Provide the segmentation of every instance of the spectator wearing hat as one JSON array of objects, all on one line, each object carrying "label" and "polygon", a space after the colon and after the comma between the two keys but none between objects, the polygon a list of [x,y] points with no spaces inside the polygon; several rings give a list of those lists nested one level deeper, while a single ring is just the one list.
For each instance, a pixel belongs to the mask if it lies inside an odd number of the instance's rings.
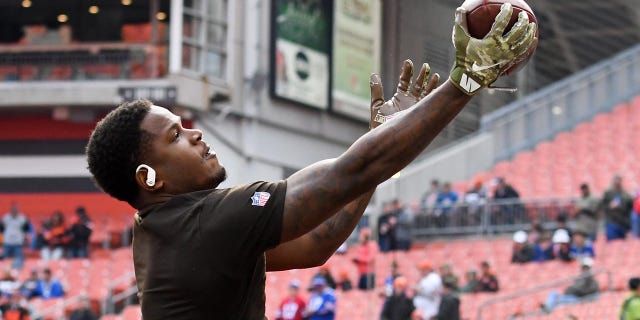
[{"label": "spectator wearing hat", "polygon": [[422,278],[414,288],[415,290],[415,295],[413,301],[415,306],[423,315],[424,319],[429,319],[437,314],[441,299],[442,289],[442,278],[434,270],[430,262],[426,260],[419,263],[418,268],[421,274]]},{"label": "spectator wearing hat", "polygon": [[443,286],[443,293],[441,301],[437,315],[431,319],[440,320],[460,320],[460,300],[455,291],[457,291],[451,285],[451,283],[445,282]]},{"label": "spectator wearing hat", "polygon": [[570,254],[573,259],[581,259],[587,257],[594,258],[595,254],[594,249],[591,242],[588,240],[588,236],[586,232],[580,229],[576,229],[573,234],[572,241],[570,248]]},{"label": "spectator wearing hat", "polygon": [[576,227],[586,232],[588,238],[592,241],[596,240],[598,224],[598,214],[600,203],[600,199],[592,195],[588,184],[584,183],[580,185],[580,190],[581,196],[576,201],[576,206],[577,210],[576,217]]},{"label": "spectator wearing hat", "polygon": [[289,285],[288,290],[288,294],[281,302],[279,306],[277,311],[276,320],[303,320],[303,313],[306,307],[306,304],[299,294],[300,284],[299,280],[292,280]]},{"label": "spectator wearing hat", "polygon": [[558,229],[554,232],[552,240],[554,251],[553,250],[554,257],[562,261],[567,262],[573,261],[573,259],[570,251],[571,239],[569,232],[565,229]]},{"label": "spectator wearing hat", "polygon": [[631,292],[629,296],[625,299],[621,307],[620,315],[620,319],[625,320],[635,320],[640,319],[640,278],[634,277],[629,280],[628,284]]},{"label": "spectator wearing hat", "polygon": [[313,290],[306,309],[305,314],[309,320],[335,320],[336,298],[333,290],[327,286],[326,280],[322,277],[315,277],[312,282]]},{"label": "spectator wearing hat", "polygon": [[499,285],[498,280],[495,274],[487,261],[484,261],[480,263],[481,269],[481,274],[478,282],[479,288],[478,286],[478,291],[485,292],[495,292],[499,291]]},{"label": "spectator wearing hat", "polygon": [[581,272],[579,276],[575,278],[574,282],[566,288],[563,295],[556,291],[552,292],[548,295],[547,300],[541,307],[545,312],[551,312],[557,305],[575,303],[594,295],[599,292],[599,286],[593,275],[591,270],[593,263],[593,259],[589,258],[583,258],[580,264]]},{"label": "spectator wearing hat", "polygon": [[570,240],[571,240],[573,235],[573,231],[568,225],[568,217],[566,213],[560,213],[556,218],[556,227],[554,231],[554,233],[559,230],[565,230],[568,235]]},{"label": "spectator wearing hat", "polygon": [[406,295],[407,281],[406,277],[398,276],[393,282],[393,293],[391,296],[387,297],[384,303],[381,315],[381,320],[409,320],[415,308],[412,300]]},{"label": "spectator wearing hat", "polygon": [[514,263],[526,263],[532,261],[533,255],[533,248],[527,241],[527,234],[524,230],[519,230],[514,233],[513,238],[513,248],[511,262]]},{"label": "spectator wearing hat", "polygon": [[359,245],[356,249],[356,257],[352,259],[358,270],[359,277],[358,288],[361,290],[370,290],[374,289],[375,283],[375,270],[374,265],[375,257],[378,252],[378,249],[376,243],[370,240],[371,233],[369,228],[363,228],[360,232],[360,241]]}]

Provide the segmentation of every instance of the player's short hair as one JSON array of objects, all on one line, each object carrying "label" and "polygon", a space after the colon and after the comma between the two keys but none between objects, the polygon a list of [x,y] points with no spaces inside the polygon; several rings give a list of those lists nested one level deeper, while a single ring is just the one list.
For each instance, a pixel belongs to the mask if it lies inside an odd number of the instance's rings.
[{"label": "player's short hair", "polygon": [[630,281],[628,282],[630,290],[637,290],[640,285],[640,278],[636,277],[634,277],[628,280]]},{"label": "player's short hair", "polygon": [[137,198],[139,190],[135,180],[135,169],[141,162],[140,156],[151,140],[152,134],[141,129],[141,122],[149,112],[150,108],[153,104],[147,100],[137,100],[124,103],[113,110],[97,124],[95,129],[92,133],[86,148],[88,167],[93,176],[96,183],[101,189],[113,197],[131,204]]}]

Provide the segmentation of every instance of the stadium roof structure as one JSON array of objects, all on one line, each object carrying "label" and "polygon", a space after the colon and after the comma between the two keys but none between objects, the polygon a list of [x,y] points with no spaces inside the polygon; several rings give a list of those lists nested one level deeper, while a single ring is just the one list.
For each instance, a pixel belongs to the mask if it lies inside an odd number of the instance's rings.
[{"label": "stadium roof structure", "polygon": [[[65,14],[67,20],[63,23],[68,23],[75,27],[76,37],[81,39],[88,37],[90,41],[101,40],[116,40],[118,33],[114,32],[115,26],[130,23],[140,23],[149,22],[153,4],[157,4],[156,10],[168,13],[170,6],[170,0],[95,0],[91,1],[77,0],[0,0],[0,42],[13,42],[15,38],[20,36],[21,27],[27,25],[44,25],[55,27],[61,24],[58,17]],[[95,39],[96,35],[103,34],[106,39]],[[89,32],[93,33],[89,37],[85,34]],[[170,15],[166,14],[167,20]]]}]

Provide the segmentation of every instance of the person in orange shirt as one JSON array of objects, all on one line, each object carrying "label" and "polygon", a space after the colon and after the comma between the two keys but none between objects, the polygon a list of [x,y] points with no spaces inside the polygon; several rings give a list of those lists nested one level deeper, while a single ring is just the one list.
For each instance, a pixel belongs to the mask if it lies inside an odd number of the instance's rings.
[{"label": "person in orange shirt", "polygon": [[351,260],[357,265],[359,277],[358,288],[361,290],[372,290],[375,286],[375,272],[374,268],[375,256],[379,251],[375,242],[371,241],[371,231],[367,227],[360,230],[360,241],[359,245],[356,249],[356,257]]},{"label": "person in orange shirt", "polygon": [[70,240],[65,222],[64,217],[60,211],[55,211],[52,216],[48,228],[43,228],[42,233],[42,237],[44,241],[41,251],[41,258],[45,261],[62,259],[66,247]]}]

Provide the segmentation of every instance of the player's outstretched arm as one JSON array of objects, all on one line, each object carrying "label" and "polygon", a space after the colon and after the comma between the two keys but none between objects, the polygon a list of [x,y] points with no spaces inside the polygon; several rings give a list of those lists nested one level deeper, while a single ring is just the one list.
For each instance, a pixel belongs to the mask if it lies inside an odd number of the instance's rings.
[{"label": "player's outstretched arm", "polygon": [[[298,238],[282,244],[266,252],[266,267],[267,271],[285,270],[295,268],[306,268],[319,266],[325,263],[337,249],[350,235],[362,216],[375,190],[375,187],[345,206],[333,216],[311,231]],[[438,85],[440,75],[436,74],[429,79],[430,68],[428,64],[423,64],[415,83],[411,85],[413,74],[413,63],[409,60],[404,60],[396,92],[391,100],[385,102],[383,95],[383,89],[380,83],[370,82],[371,91],[370,128],[374,129],[390,118],[397,112],[407,109],[429,93]]]},{"label": "player's outstretched arm", "polygon": [[[449,81],[410,108],[381,127],[366,134],[355,142],[349,149],[336,159],[322,161],[301,170],[289,177],[284,207],[281,242],[285,242],[309,232],[345,205],[387,179],[411,162],[462,109],[469,100],[472,92],[460,87],[460,83],[453,85],[451,76]],[[519,22],[505,36],[494,30],[506,26],[511,12],[511,6],[504,6],[503,10],[497,17],[489,36],[471,41],[466,33],[454,32],[453,39],[456,44],[456,56],[463,55],[461,68],[470,75],[474,73],[473,66],[470,71],[465,68],[472,65],[468,62],[480,52],[482,57],[502,61],[486,67],[483,71],[494,68],[496,72],[483,72],[483,83],[489,84],[516,61],[520,61],[535,42],[534,29],[521,15]],[[372,82],[381,83],[378,75],[372,77]],[[467,41],[458,41],[462,37],[466,37]]]}]

